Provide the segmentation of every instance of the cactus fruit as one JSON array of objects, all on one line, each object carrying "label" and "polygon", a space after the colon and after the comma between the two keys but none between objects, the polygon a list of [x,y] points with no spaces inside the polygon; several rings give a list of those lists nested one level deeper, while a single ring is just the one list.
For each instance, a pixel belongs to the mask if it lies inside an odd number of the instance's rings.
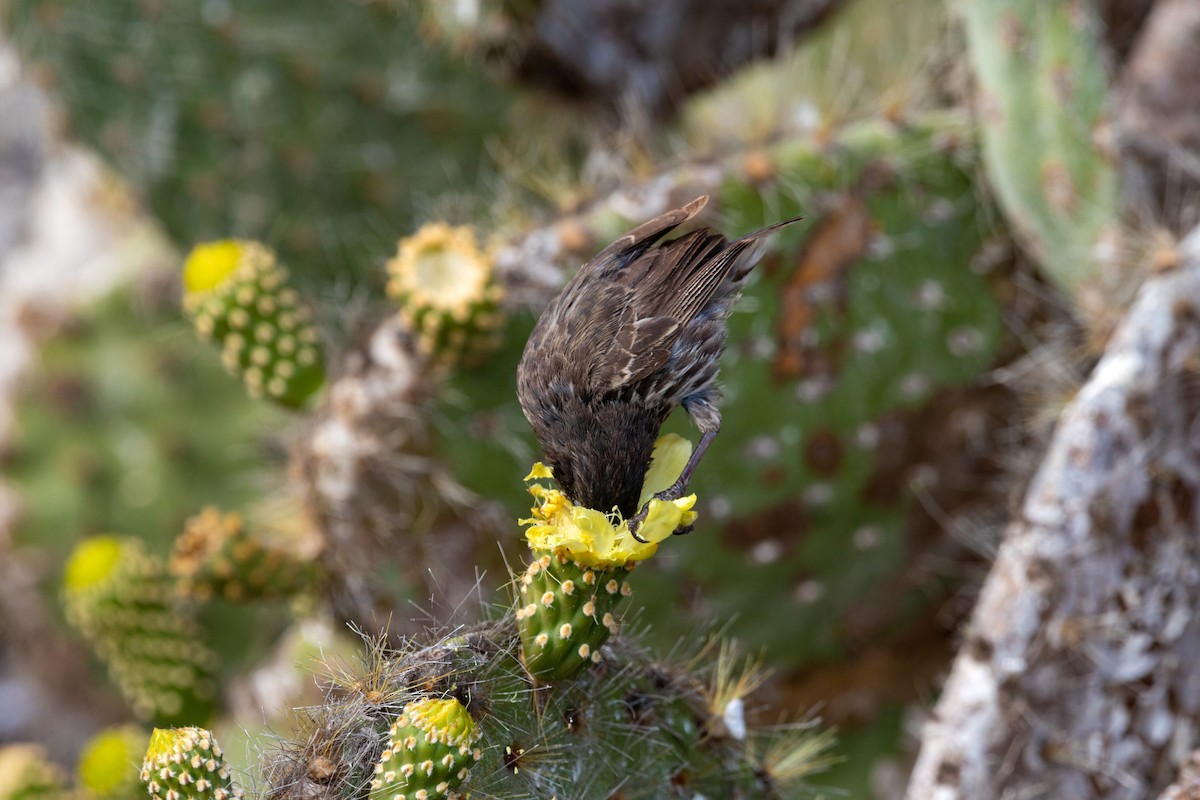
[{"label": "cactus fruit", "polygon": [[473,719],[461,702],[454,698],[440,699],[426,697],[409,703],[391,726],[387,744],[375,767],[375,777],[371,782],[371,797],[376,800],[444,800],[461,785],[469,770],[483,755],[475,746],[480,734]]},{"label": "cactus fruit", "polygon": [[500,303],[503,292],[494,272],[494,255],[478,244],[474,230],[468,226],[451,227],[441,223],[432,223],[400,241],[397,255],[388,262],[388,294],[400,307],[401,318],[414,335],[421,352],[437,362],[477,364],[496,350],[504,320]]},{"label": "cactus fruit", "polygon": [[40,746],[28,744],[11,744],[0,746],[0,800],[60,800],[69,796],[65,775],[47,759],[45,752]]},{"label": "cactus fruit", "polygon": [[240,514],[222,514],[217,508],[209,507],[187,521],[184,532],[177,540],[169,562],[169,568],[181,593],[199,601],[220,597],[233,602],[247,602],[287,598],[302,592],[314,584],[316,576],[311,562],[298,558],[282,548],[270,546],[249,532]]},{"label": "cactus fruit", "polygon": [[318,331],[312,322],[312,311],[302,303],[296,291],[288,285],[288,271],[277,262],[274,252],[253,241],[224,240],[197,245],[190,253],[184,265],[184,307],[201,339],[215,341],[222,349],[222,361],[229,372],[240,375],[252,397],[267,397],[289,408],[299,408],[324,383],[324,367]]},{"label": "cactus fruit", "polygon": [[79,543],[66,566],[63,584],[63,599],[68,622],[86,638],[139,718],[169,721],[203,718],[207,714],[215,691],[212,675],[216,658],[204,641],[198,623],[171,604],[175,596],[172,582],[161,559],[146,553],[139,540],[112,536],[96,536]]},{"label": "cactus fruit", "polygon": [[141,779],[153,800],[241,800],[244,796],[243,790],[234,784],[221,749],[210,731],[197,727],[167,729],[157,728],[153,731],[141,770]]},{"label": "cactus fruit", "polygon": [[[636,564],[657,552],[659,542],[695,521],[695,494],[667,503],[652,496],[670,486],[682,471],[693,448],[690,442],[672,433],[658,439],[637,507],[650,503],[649,512],[639,532],[644,542],[633,537],[626,522],[593,509],[573,505],[561,491],[534,484],[528,490],[539,502],[530,519],[524,520],[527,540],[536,557],[519,580],[519,596],[515,616],[520,631],[522,659],[526,669],[540,680],[554,682],[566,679],[600,660],[600,648],[619,627],[614,613],[621,601],[632,593],[626,578]],[[525,480],[552,478],[551,469],[538,462]]]},{"label": "cactus fruit", "polygon": [[149,743],[149,733],[135,725],[123,725],[102,730],[90,739],[81,754],[77,765],[78,785],[87,792],[88,796],[100,800],[127,800],[142,792],[139,777],[139,767]]}]

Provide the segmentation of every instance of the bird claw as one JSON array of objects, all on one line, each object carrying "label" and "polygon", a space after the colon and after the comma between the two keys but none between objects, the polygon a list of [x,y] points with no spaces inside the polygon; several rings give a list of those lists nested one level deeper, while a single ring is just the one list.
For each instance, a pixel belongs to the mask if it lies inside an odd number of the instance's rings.
[{"label": "bird claw", "polygon": [[628,529],[632,537],[640,543],[646,544],[648,541],[640,536],[637,531],[645,520],[648,513],[649,502],[644,508],[628,520]]},{"label": "bird claw", "polygon": [[[647,501],[641,510],[628,520],[628,529],[632,537],[640,543],[648,543],[648,541],[637,534],[638,530],[647,517],[651,501]],[[673,502],[683,496],[684,486],[677,483],[665,490],[654,495],[651,499],[666,502]],[[674,532],[675,536],[692,532],[693,526],[689,525]]]}]

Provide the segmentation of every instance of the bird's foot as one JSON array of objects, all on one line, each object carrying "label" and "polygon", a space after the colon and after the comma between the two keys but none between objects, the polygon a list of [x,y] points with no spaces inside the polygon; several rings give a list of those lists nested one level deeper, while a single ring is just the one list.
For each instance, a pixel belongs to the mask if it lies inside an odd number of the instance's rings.
[{"label": "bird's foot", "polygon": [[[647,517],[651,501],[647,501],[640,511],[628,520],[628,528],[633,538],[642,543],[648,543],[645,539],[638,535],[638,530]],[[685,485],[678,482],[665,490],[654,495],[651,499],[666,502],[672,502],[684,496]],[[689,525],[674,532],[678,534],[690,533],[693,527]]]}]

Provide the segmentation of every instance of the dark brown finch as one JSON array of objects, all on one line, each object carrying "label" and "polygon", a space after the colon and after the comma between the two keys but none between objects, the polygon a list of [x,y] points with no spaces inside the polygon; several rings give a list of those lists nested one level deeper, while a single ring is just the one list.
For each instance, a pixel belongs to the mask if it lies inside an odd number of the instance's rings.
[{"label": "dark brown finch", "polygon": [[656,497],[669,501],[681,497],[692,473],[720,427],[718,370],[726,339],[726,321],[750,271],[762,255],[767,233],[796,220],[777,224],[730,242],[720,234],[703,228],[656,246],[657,241],[703,210],[708,198],[704,195],[681,208],[672,210],[630,231],[586,263],[543,312],[528,341],[516,373],[519,401],[560,487],[572,503],[603,511],[617,509],[635,533],[645,514],[634,515],[659,429],[672,410],[681,404],[703,435],[677,483]]}]

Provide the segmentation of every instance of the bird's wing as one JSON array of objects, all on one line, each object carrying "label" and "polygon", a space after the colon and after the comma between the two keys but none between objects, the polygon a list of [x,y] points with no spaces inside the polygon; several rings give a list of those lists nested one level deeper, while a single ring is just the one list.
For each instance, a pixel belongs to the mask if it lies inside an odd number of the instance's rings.
[{"label": "bird's wing", "polygon": [[[673,345],[687,324],[708,304],[734,270],[748,270],[757,259],[758,240],[792,220],[774,225],[732,242],[707,229],[698,230],[652,249],[645,242],[652,242],[698,212],[706,198],[700,198],[681,209],[653,220],[619,241],[627,250],[612,250],[616,243],[605,251],[611,266],[601,273],[603,279],[596,290],[613,293],[612,301],[601,304],[612,316],[596,322],[597,337],[592,340],[602,354],[594,359],[589,383],[598,388],[612,391],[639,381],[666,365]],[[633,234],[646,231],[650,239],[639,239]]]},{"label": "bird's wing", "polygon": [[752,241],[747,239],[729,243],[722,235],[701,229],[645,253],[627,265],[617,279],[622,286],[627,300],[611,341],[613,346],[598,361],[592,382],[610,390],[642,380],[665,365],[675,341],[689,322],[710,302]]}]

